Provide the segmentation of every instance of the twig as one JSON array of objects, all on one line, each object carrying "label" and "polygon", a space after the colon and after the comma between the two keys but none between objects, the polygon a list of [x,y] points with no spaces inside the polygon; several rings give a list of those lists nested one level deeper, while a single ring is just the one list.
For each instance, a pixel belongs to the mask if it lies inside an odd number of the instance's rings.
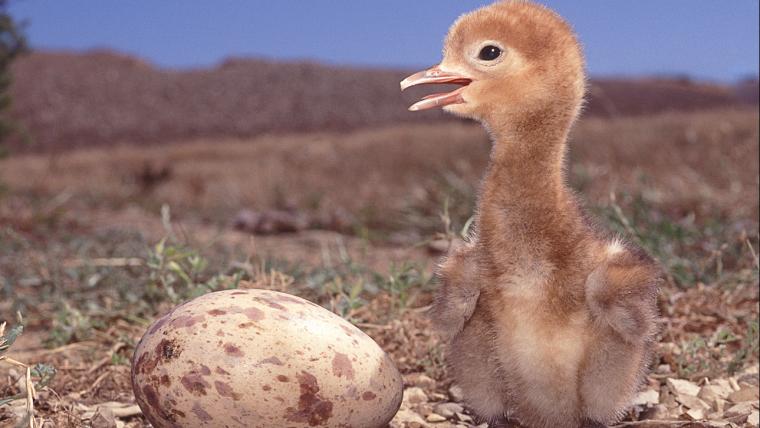
[{"label": "twig", "polygon": [[760,270],[760,260],[751,243],[749,239],[747,238],[746,237],[745,241],[752,255],[755,265],[756,269]]},{"label": "twig", "polygon": [[97,378],[87,390],[81,392],[83,393],[89,391],[93,393],[93,395],[99,386],[103,381],[105,379],[111,374],[110,370],[107,370]]},{"label": "twig", "polygon": [[46,355],[59,353],[67,351],[73,348],[83,347],[95,345],[97,343],[93,341],[82,341],[80,342],[76,342],[61,346],[60,347],[48,350],[40,350],[39,353]]},{"label": "twig", "polygon": [[138,415],[142,413],[138,405],[135,404],[128,407],[118,408],[112,408],[112,413],[114,417],[121,418],[126,418]]},{"label": "twig", "polygon": [[0,362],[6,362],[9,364],[24,368],[26,369],[25,376],[26,402],[26,411],[29,422],[29,428],[34,428],[34,404],[35,390],[31,378],[31,368],[25,364],[6,356],[0,356]]},{"label": "twig", "polygon": [[139,258],[128,258],[118,257],[116,258],[104,258],[82,259],[73,259],[64,261],[63,266],[67,268],[77,268],[90,266],[95,267],[138,267],[144,265],[144,261]]},{"label": "twig", "polygon": [[101,359],[97,364],[90,368],[87,372],[88,375],[95,372],[107,364],[112,360],[114,355],[122,348],[127,345],[122,342],[117,342],[110,350],[107,356]]},{"label": "twig", "polygon": [[373,329],[384,330],[388,330],[392,328],[391,326],[386,325],[382,325],[367,323],[357,323],[356,326],[363,328]]},{"label": "twig", "polygon": [[29,428],[34,428],[34,403],[35,391],[34,386],[31,379],[31,369],[28,365],[26,368],[26,390],[27,394],[26,401],[26,406],[27,414],[29,418]]},{"label": "twig", "polygon": [[652,420],[631,421],[627,422],[623,422],[613,426],[613,428],[622,427],[633,426],[637,426],[650,424],[655,425],[659,424],[670,425],[681,425],[685,424],[690,423],[689,421],[677,420],[660,420],[650,419]]}]

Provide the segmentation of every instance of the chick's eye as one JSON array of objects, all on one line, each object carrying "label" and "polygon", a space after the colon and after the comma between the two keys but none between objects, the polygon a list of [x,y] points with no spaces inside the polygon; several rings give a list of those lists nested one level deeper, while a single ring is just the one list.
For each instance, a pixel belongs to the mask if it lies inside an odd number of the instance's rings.
[{"label": "chick's eye", "polygon": [[478,56],[480,60],[488,61],[492,61],[496,59],[501,55],[502,51],[498,46],[489,45],[482,48]]}]

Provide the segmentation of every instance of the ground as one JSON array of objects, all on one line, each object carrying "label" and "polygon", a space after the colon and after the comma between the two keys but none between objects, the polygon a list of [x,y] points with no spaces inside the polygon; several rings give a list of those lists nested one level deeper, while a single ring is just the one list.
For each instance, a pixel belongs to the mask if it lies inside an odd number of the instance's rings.
[{"label": "ground", "polygon": [[[458,239],[472,213],[478,181],[488,157],[489,139],[479,127],[462,123],[437,123],[348,132],[264,136],[249,140],[204,139],[167,145],[113,147],[13,156],[0,161],[0,318],[7,322],[5,339],[10,341],[22,315],[23,332],[11,346],[0,344],[0,355],[32,366],[32,380],[38,385],[33,414],[38,426],[146,426],[130,391],[129,366],[134,346],[148,325],[177,303],[210,290],[238,286],[278,289],[308,298],[346,318],[368,333],[393,357],[405,380],[405,403],[391,426],[475,426],[443,368],[444,349],[425,314],[436,285],[432,271],[451,240]],[[645,247],[664,267],[668,278],[660,296],[662,331],[649,381],[624,419],[623,426],[758,426],[758,110],[720,110],[694,113],[667,113],[648,117],[582,120],[573,134],[567,178],[602,224]],[[0,426],[20,424],[27,414],[23,367],[5,364],[0,369],[0,410]]]}]

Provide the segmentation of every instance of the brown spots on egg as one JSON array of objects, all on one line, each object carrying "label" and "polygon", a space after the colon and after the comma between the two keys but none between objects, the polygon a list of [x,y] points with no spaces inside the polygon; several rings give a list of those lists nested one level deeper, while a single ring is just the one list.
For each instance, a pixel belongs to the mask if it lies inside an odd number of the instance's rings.
[{"label": "brown spots on egg", "polygon": [[192,412],[203,422],[209,422],[214,419],[213,418],[212,416],[201,407],[200,403],[196,402],[195,402],[192,407]]},{"label": "brown spots on egg", "polygon": [[332,416],[333,404],[331,401],[325,399],[319,393],[320,389],[315,376],[303,370],[297,377],[299,382],[300,392],[299,400],[297,409],[287,407],[285,417],[289,422],[306,423],[310,426],[320,426]]},{"label": "brown spots on egg", "polygon": [[225,343],[224,346],[224,352],[228,355],[235,357],[242,357],[245,355],[243,351],[237,346],[231,343]]},{"label": "brown spots on egg", "polygon": [[162,375],[160,378],[160,382],[162,386],[168,387],[171,386],[171,381],[168,375]]},{"label": "brown spots on egg", "polygon": [[340,377],[344,376],[348,379],[353,380],[355,376],[354,368],[350,360],[347,355],[339,352],[335,352],[335,355],[332,361],[332,371],[335,376]]},{"label": "brown spots on egg", "polygon": [[167,360],[178,357],[180,355],[181,351],[180,347],[177,345],[175,340],[162,339],[156,347],[155,350],[156,354],[160,356],[163,360]]},{"label": "brown spots on egg", "polygon": [[[288,297],[276,292],[253,290],[238,293],[234,301],[231,290],[202,297],[156,322],[149,330],[154,332],[154,336],[147,335],[137,347],[132,373],[135,395],[148,421],[157,427],[178,428],[182,426],[246,426],[258,420],[263,426],[336,427],[379,426],[393,409],[387,410],[394,402],[394,382],[385,379],[390,368],[382,358],[382,351],[356,328],[318,306],[314,306],[296,297]],[[288,317],[319,325],[312,335],[303,336],[303,323],[280,321]],[[370,382],[371,371],[383,383],[377,390]],[[381,374],[377,363],[385,369]],[[292,346],[296,339],[300,346]],[[250,379],[241,383],[240,378]]]},{"label": "brown spots on egg", "polygon": [[[207,311],[207,314],[215,317],[232,314],[241,314],[246,316],[249,320],[254,322],[263,320],[265,317],[265,313],[260,309],[256,307],[243,307],[235,305],[225,307],[217,308]],[[221,320],[220,323],[226,323],[226,320]]]},{"label": "brown spots on egg", "polygon": [[150,353],[145,351],[138,359],[135,364],[133,369],[136,373],[145,374],[149,374],[153,372],[158,363],[159,359],[158,357],[150,358]]},{"label": "brown spots on egg", "polygon": [[[177,417],[176,413],[171,409],[164,409],[161,404],[158,393],[154,387],[150,385],[146,385],[139,389],[135,389],[136,393],[136,398],[141,407],[146,415],[151,417],[155,420],[160,420],[163,422],[162,426],[174,428],[179,426],[176,422]],[[165,404],[171,406],[170,402]]]},{"label": "brown spots on egg", "polygon": [[344,396],[345,396],[352,399],[357,400],[359,399],[359,396],[357,388],[355,385],[350,385],[352,386],[348,387],[344,394]]},{"label": "brown spots on egg", "polygon": [[165,362],[179,356],[181,352],[181,348],[176,344],[175,340],[162,339],[155,347],[153,353],[149,352],[142,353],[134,365],[133,369],[135,373],[150,375],[161,362]]},{"label": "brown spots on egg", "polygon": [[205,320],[205,316],[201,314],[197,315],[182,315],[177,317],[173,319],[169,322],[169,326],[176,328],[189,328],[196,324]]},{"label": "brown spots on egg", "polygon": [[353,337],[355,333],[353,330],[348,327],[344,325],[340,325],[340,327],[348,336]]},{"label": "brown spots on egg", "polygon": [[167,323],[169,320],[171,313],[170,313],[158,319],[153,325],[152,325],[148,331],[148,334],[153,334]]},{"label": "brown spots on egg", "polygon": [[294,304],[303,305],[305,304],[305,301],[301,299],[286,295],[282,294],[277,294],[273,299],[280,302],[286,303],[290,303]]},{"label": "brown spots on egg", "polygon": [[251,321],[259,321],[264,319],[265,315],[263,311],[255,307],[250,307],[245,309],[242,313],[248,317]]},{"label": "brown spots on egg", "polygon": [[142,387],[143,395],[147,404],[149,404],[151,408],[156,409],[156,410],[160,409],[160,403],[158,395],[155,389],[152,385],[146,385]]},{"label": "brown spots on egg", "polygon": [[260,297],[256,297],[258,298],[254,299],[274,309],[287,312],[289,310],[284,306],[279,304],[273,301],[268,298]]},{"label": "brown spots on egg", "polygon": [[215,381],[214,384],[216,390],[219,395],[223,397],[229,397],[236,401],[240,401],[241,395],[235,392],[229,384],[219,381]]},{"label": "brown spots on egg", "polygon": [[284,364],[280,359],[275,356],[274,356],[266,358],[260,361],[259,364],[270,364],[279,366],[283,366]]},{"label": "brown spots on egg", "polygon": [[196,396],[203,396],[207,394],[206,389],[210,387],[210,384],[203,379],[203,375],[197,371],[193,370],[183,376],[180,380],[184,388],[192,394]]}]

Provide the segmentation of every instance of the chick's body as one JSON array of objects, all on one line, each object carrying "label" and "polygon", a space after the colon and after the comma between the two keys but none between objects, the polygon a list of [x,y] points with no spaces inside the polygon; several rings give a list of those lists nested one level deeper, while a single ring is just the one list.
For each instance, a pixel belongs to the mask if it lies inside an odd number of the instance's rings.
[{"label": "chick's body", "polygon": [[463,87],[449,94],[432,96],[412,106],[412,110],[443,106],[451,113],[481,121],[494,137],[491,158],[480,192],[474,233],[469,242],[451,252],[441,265],[438,274],[441,285],[433,309],[433,318],[450,340],[447,361],[454,382],[462,387],[467,405],[482,419],[493,422],[512,418],[529,427],[560,427],[597,426],[617,421],[644,378],[656,330],[656,297],[659,272],[655,263],[638,248],[607,236],[587,219],[578,201],[565,183],[564,172],[567,135],[578,114],[586,88],[581,49],[568,25],[549,9],[526,1],[502,1],[459,18],[446,39],[442,64],[407,78],[401,88],[424,83],[457,83]]}]

